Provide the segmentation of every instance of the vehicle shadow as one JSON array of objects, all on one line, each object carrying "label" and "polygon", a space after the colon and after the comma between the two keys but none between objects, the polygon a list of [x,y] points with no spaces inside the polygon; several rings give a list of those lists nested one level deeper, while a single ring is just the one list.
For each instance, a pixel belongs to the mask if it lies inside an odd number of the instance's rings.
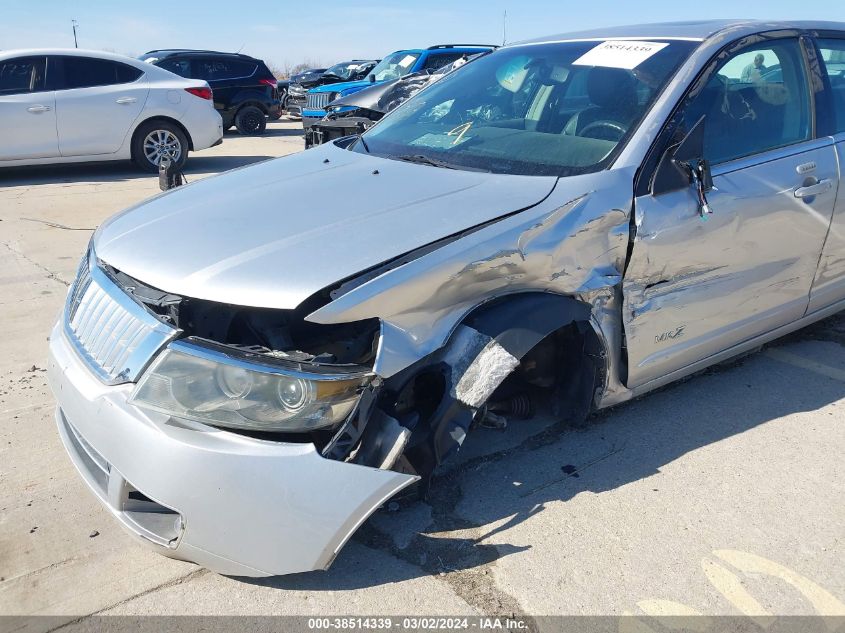
[{"label": "vehicle shadow", "polygon": [[[322,591],[368,587],[422,576],[476,568],[531,547],[501,542],[509,529],[542,512],[546,503],[565,501],[583,492],[600,494],[653,475],[687,453],[797,412],[813,411],[845,398],[845,383],[822,376],[809,369],[779,361],[769,349],[842,365],[839,345],[845,344],[845,313],[789,336],[758,353],[713,369],[629,403],[593,416],[586,427],[576,429],[558,422],[510,450],[469,460],[435,481],[428,500],[404,502],[392,512],[380,510],[364,524],[328,571],[242,581],[280,589]],[[362,568],[356,547],[380,555],[378,564]],[[485,541],[496,534],[496,545]]]},{"label": "vehicle shadow", "polygon": [[184,171],[186,175],[196,174],[221,173],[233,169],[250,165],[277,157],[270,155],[230,156],[214,156],[192,155],[187,162]]},{"label": "vehicle shadow", "polygon": [[[269,125],[263,133],[245,137],[258,139],[272,137],[300,137],[304,136],[304,131],[302,127],[292,128],[283,128]],[[233,128],[224,132],[224,138],[236,137],[241,136],[239,132]]]},{"label": "vehicle shadow", "polygon": [[[35,186],[45,184],[70,183],[86,183],[97,184],[105,182],[127,182],[148,179],[158,179],[157,174],[144,172],[137,168],[129,161],[112,161],[99,163],[62,164],[4,168],[0,171],[0,187],[25,186]],[[200,154],[191,154],[186,164],[184,171],[187,175],[217,173],[263,161],[275,157],[270,155],[230,156],[204,156]]]}]

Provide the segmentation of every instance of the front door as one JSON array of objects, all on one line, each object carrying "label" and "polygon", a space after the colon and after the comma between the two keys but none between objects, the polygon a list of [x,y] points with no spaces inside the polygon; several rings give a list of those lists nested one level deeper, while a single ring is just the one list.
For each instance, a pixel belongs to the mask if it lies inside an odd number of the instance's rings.
[{"label": "front door", "polygon": [[46,58],[42,56],[26,56],[0,61],[0,161],[5,161],[55,157],[59,155],[56,127],[55,92],[46,88]]},{"label": "front door", "polygon": [[685,130],[704,115],[704,154],[712,166],[713,188],[707,195],[712,213],[702,215],[691,187],[663,193],[649,193],[635,197],[636,235],[623,286],[624,300],[623,320],[628,354],[627,387],[637,387],[802,317],[808,305],[810,289],[833,211],[837,174],[836,155],[831,138],[815,139],[808,73],[799,39],[767,39],[726,55],[685,101],[674,121]]}]

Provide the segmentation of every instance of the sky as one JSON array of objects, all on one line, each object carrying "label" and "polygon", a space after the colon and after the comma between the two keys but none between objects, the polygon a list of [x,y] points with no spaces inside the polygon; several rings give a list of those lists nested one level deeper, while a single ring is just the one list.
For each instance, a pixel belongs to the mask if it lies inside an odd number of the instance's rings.
[{"label": "sky", "polygon": [[[380,58],[400,48],[417,48],[443,43],[503,43],[503,13],[507,12],[507,42],[595,27],[695,19],[740,18],[845,20],[845,3],[840,0],[818,0],[807,5],[793,0],[770,0],[743,4],[734,0],[709,0],[695,3],[682,0],[631,1],[589,0],[450,0],[395,1],[377,0],[317,0],[290,2],[283,0],[170,0],[0,0],[0,49],[43,47],[73,47],[72,19],[78,22],[79,47],[117,52],[134,56],[159,48],[200,48],[243,52],[260,58],[280,70],[304,62],[322,66],[354,58]],[[757,14],[747,15],[752,6]]]}]

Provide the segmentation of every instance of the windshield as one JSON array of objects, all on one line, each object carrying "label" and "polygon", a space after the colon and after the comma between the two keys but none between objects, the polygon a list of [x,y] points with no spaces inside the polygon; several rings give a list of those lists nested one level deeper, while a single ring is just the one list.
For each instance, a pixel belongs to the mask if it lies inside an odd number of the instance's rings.
[{"label": "windshield", "polygon": [[351,79],[352,75],[363,65],[357,62],[346,62],[333,65],[324,72],[325,75],[332,75],[345,80]]},{"label": "windshield", "polygon": [[407,101],[364,135],[364,143],[355,144],[356,151],[439,166],[510,174],[567,176],[605,168],[633,131],[663,87],[697,44],[688,41],[645,41],[567,42],[506,48],[480,58],[451,73]]},{"label": "windshield", "polygon": [[384,81],[396,79],[401,77],[408,73],[419,56],[419,53],[413,53],[400,51],[390,55],[382,60],[379,64],[375,66],[370,75],[374,76],[375,81]]}]

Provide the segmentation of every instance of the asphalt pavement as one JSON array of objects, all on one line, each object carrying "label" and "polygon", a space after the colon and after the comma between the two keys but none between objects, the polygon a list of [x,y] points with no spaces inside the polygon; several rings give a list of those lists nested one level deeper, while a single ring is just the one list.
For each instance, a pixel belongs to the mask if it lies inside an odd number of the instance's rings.
[{"label": "asphalt pavement", "polygon": [[[514,421],[506,431],[483,430],[469,437],[463,457],[440,477],[428,502],[393,504],[372,516],[327,571],[258,580],[226,577],[157,555],[127,536],[88,490],[62,449],[53,420],[54,402],[46,384],[47,339],[92,230],[110,215],[159,192],[157,177],[140,173],[127,163],[0,170],[0,492],[0,615],[56,615],[56,619],[20,619],[14,628],[46,631],[67,622],[82,627],[92,614],[127,615],[161,614],[432,615],[438,614],[629,615],[630,630],[652,631],[661,617],[675,615],[750,615],[763,629],[774,615],[845,615],[845,316],[839,315],[771,344],[759,352],[592,417],[585,428],[566,428],[550,420]],[[304,144],[296,121],[272,122],[263,138],[227,134],[222,145],[191,156],[186,173],[189,181],[301,150]]]}]

